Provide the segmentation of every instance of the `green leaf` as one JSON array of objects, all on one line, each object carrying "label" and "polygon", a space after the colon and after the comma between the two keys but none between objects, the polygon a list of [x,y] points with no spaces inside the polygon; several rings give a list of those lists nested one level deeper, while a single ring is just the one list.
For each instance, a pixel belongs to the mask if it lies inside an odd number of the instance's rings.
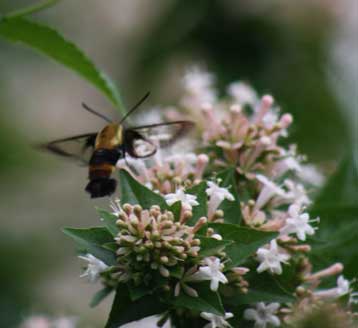
[{"label": "green leaf", "polygon": [[85,54],[71,42],[67,40],[55,30],[49,27],[26,19],[21,17],[5,18],[0,20],[0,35],[9,41],[14,42],[21,42],[37,50],[63,65],[75,72],[90,83],[110,99],[110,101],[119,108],[120,112],[124,115],[125,109],[123,105],[118,91],[114,85],[106,75],[95,67],[95,66]]},{"label": "green leaf", "polygon": [[358,149],[344,159],[336,172],[328,181],[316,199],[312,211],[316,211],[328,213],[331,211],[341,211],[346,209],[358,214]]},{"label": "green leaf", "polygon": [[119,180],[120,198],[122,204],[128,203],[134,205],[139,204],[145,209],[149,209],[153,205],[157,205],[161,207],[161,209],[167,209],[168,207],[164,199],[158,194],[149,189],[140,183],[136,180],[125,170],[121,169],[119,172]]},{"label": "green leaf", "polygon": [[206,191],[207,185],[205,181],[204,181],[199,184],[185,191],[185,193],[197,196],[197,202],[200,204],[192,207],[192,211],[193,215],[192,217],[188,222],[189,225],[193,225],[202,217],[207,217],[208,208],[207,205],[207,196]]},{"label": "green leaf", "polygon": [[295,277],[296,276],[294,268],[289,266],[284,266],[282,275],[272,275],[266,272],[258,274],[256,270],[252,270],[247,274],[245,275],[245,279],[250,283],[248,293],[244,294],[236,289],[225,285],[221,286],[220,291],[224,298],[225,303],[236,306],[242,304],[253,304],[259,302],[277,302],[282,303],[295,302],[294,292],[299,283]]},{"label": "green leaf", "polygon": [[230,245],[234,242],[230,240],[218,240],[214,238],[206,237],[200,237],[201,244],[200,245],[200,255],[205,257],[207,256],[211,256],[215,255],[219,252],[223,251],[224,250],[226,246]]},{"label": "green leaf", "polygon": [[225,314],[225,313],[219,293],[211,291],[209,287],[208,283],[202,283],[198,284],[195,284],[195,289],[198,293],[200,297],[192,297],[187,295],[182,292],[179,296],[171,300],[170,303],[177,307],[180,307],[200,312],[209,312],[221,316]]},{"label": "green leaf", "polygon": [[17,17],[16,18],[27,15],[33,14],[37,12],[41,11],[57,4],[60,0],[46,0],[48,1],[43,1],[29,6],[25,8],[20,9],[7,14],[4,16],[8,19]]},{"label": "green leaf", "polygon": [[63,229],[64,233],[77,241],[85,243],[91,243],[101,245],[105,244],[103,243],[113,242],[113,238],[106,228],[102,227],[82,228],[69,228],[69,227]]},{"label": "green leaf", "polygon": [[129,293],[129,294],[131,301],[136,301],[145,296],[152,293],[153,290],[154,289],[147,286],[135,286],[131,284],[128,285]]},{"label": "green leaf", "polygon": [[113,290],[113,288],[109,287],[104,287],[104,288],[98,291],[93,297],[90,303],[90,307],[95,307],[102,302],[102,300],[106,298]]},{"label": "green leaf", "polygon": [[118,219],[118,217],[114,214],[107,211],[103,209],[96,207],[96,209],[101,219],[105,224],[107,228],[114,237],[116,237],[119,231],[118,226],[117,228],[116,222]]},{"label": "green leaf", "polygon": [[313,207],[309,212],[313,218],[319,216],[321,220],[317,234],[318,239],[325,241],[325,243],[315,244],[310,255],[316,269],[320,269],[331,263],[336,261],[343,262],[345,268],[344,272],[346,277],[350,278],[354,278],[358,269],[358,256],[357,249],[358,227],[358,151],[354,150],[351,154],[344,159],[336,172],[328,181],[317,198]]},{"label": "green leaf", "polygon": [[118,244],[115,242],[108,242],[110,243],[106,243],[102,245],[102,247],[109,250],[113,252],[116,252],[118,248]]},{"label": "green leaf", "polygon": [[105,328],[117,328],[126,323],[139,320],[145,317],[157,314],[160,314],[166,310],[166,306],[158,300],[151,296],[146,296],[136,301],[131,301],[129,293],[126,286],[122,286],[118,287],[107,324],[106,324]]},{"label": "green leaf", "polygon": [[235,168],[229,168],[225,170],[218,173],[217,178],[221,179],[222,181],[220,185],[222,187],[228,188],[228,189],[235,199],[234,201],[230,201],[225,199],[218,208],[224,210],[224,218],[225,222],[235,224],[240,224],[242,218],[242,214],[240,205],[240,201],[238,193],[236,184],[237,184],[235,176],[237,175]]},{"label": "green leaf", "polygon": [[274,232],[265,232],[243,227],[238,226],[233,224],[229,224],[211,223],[210,226],[222,236],[226,240],[231,240],[235,243],[226,247],[225,251],[231,260],[226,267],[229,268],[236,266],[243,262],[246,258],[255,253],[258,248],[265,244],[266,244],[276,237],[277,237],[278,233]]},{"label": "green leaf", "polygon": [[113,241],[113,238],[106,228],[102,227],[96,227],[94,228],[83,229],[71,228],[64,228],[63,231],[66,235],[72,238],[80,247],[85,248],[86,251],[101,260],[105,263],[110,266],[116,264],[116,259],[115,254],[111,251],[101,246],[104,244]]},{"label": "green leaf", "polygon": [[184,268],[179,266],[176,266],[168,268],[169,272],[170,272],[170,276],[176,278],[180,280],[182,278],[184,270]]},{"label": "green leaf", "polygon": [[176,202],[172,205],[169,208],[169,210],[173,213],[175,220],[175,221],[179,221],[180,220],[181,208],[181,203],[182,202],[178,201]]}]

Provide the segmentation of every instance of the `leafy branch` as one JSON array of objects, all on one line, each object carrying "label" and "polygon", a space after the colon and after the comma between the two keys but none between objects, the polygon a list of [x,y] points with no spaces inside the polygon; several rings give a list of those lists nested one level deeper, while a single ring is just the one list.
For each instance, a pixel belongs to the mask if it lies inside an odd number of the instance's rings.
[{"label": "leafy branch", "polygon": [[56,30],[45,25],[37,23],[22,17],[23,15],[37,11],[52,4],[50,2],[38,6],[21,10],[13,13],[0,19],[0,36],[11,42],[20,42],[38,51],[59,63],[70,69],[89,82],[106,96],[119,110],[122,115],[126,112],[120,94],[115,85],[102,71],[98,69],[82,50],[78,48],[75,44],[65,38]]}]

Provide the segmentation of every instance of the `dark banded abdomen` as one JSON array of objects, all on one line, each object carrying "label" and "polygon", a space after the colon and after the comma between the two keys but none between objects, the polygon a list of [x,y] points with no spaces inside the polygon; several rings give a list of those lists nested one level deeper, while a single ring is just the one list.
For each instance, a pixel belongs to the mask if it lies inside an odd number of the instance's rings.
[{"label": "dark banded abdomen", "polygon": [[91,196],[91,198],[95,198],[107,196],[113,194],[116,188],[116,181],[110,177],[115,168],[115,165],[118,160],[123,157],[123,153],[121,149],[98,149],[94,151],[94,152],[90,160],[89,167],[89,179],[90,181],[87,185],[85,189]]}]

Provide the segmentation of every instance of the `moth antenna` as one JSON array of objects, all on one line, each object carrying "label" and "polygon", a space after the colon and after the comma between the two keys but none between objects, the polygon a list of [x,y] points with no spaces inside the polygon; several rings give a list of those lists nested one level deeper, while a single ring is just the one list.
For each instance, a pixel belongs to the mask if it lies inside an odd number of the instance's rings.
[{"label": "moth antenna", "polygon": [[120,124],[124,122],[135,110],[139,108],[142,103],[149,97],[150,93],[151,92],[147,92],[139,101],[133,108],[129,110],[121,120],[119,123]]},{"label": "moth antenna", "polygon": [[89,112],[101,118],[109,123],[113,123],[111,122],[113,121],[104,115],[98,112],[91,108],[83,102],[82,103],[82,107]]}]

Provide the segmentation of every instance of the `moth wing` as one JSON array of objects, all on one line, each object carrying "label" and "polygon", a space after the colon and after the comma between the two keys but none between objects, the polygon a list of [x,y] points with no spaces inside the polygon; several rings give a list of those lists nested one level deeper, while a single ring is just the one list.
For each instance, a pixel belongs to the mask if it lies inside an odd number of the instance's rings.
[{"label": "moth wing", "polygon": [[175,121],[163,123],[154,124],[136,127],[125,130],[124,135],[126,150],[131,157],[142,158],[148,157],[154,154],[158,148],[163,148],[171,145],[187,133],[194,127],[194,123],[190,121]]},{"label": "moth wing", "polygon": [[97,133],[88,133],[67,138],[59,139],[46,144],[40,145],[40,149],[48,151],[56,155],[67,158],[75,160],[82,164],[88,165],[89,161],[94,149]]}]

